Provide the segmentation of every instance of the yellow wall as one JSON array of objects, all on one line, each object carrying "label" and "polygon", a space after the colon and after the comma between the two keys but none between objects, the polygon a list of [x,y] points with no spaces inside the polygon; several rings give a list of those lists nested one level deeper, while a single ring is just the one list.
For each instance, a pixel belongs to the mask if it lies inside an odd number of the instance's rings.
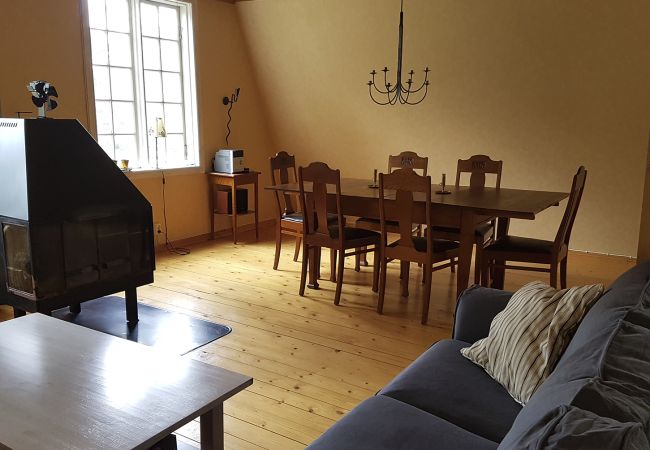
[{"label": "yellow wall", "polygon": [[[378,107],[369,100],[367,91],[368,71],[388,66],[395,73],[399,0],[286,0],[268,1],[256,0],[236,3],[276,145],[296,154],[301,164],[320,159],[342,169],[343,176],[371,176],[373,168],[385,169],[387,155],[408,149],[430,157],[430,173],[437,180],[442,172],[454,173],[457,158],[483,152],[504,161],[503,186],[508,187],[567,191],[577,167],[583,163],[589,170],[587,188],[570,245],[575,249],[635,256],[637,250],[647,142],[650,120],[650,40],[650,2],[639,0],[612,1],[608,0],[492,0],[406,0],[404,67],[417,69],[417,79],[426,64],[432,69],[430,91],[425,102],[417,106]],[[519,221],[512,226],[512,232],[552,239],[560,221],[564,205],[541,214],[535,222]]]},{"label": "yellow wall", "polygon": [[[48,0],[22,0],[18,2],[2,0],[0,16],[0,59],[2,66],[0,73],[0,99],[3,117],[14,117],[15,111],[34,111],[26,87],[28,80],[44,79],[54,83],[60,96],[60,106],[50,116],[75,118],[88,127],[88,115],[85,91],[80,2],[85,0],[57,0],[55,8]],[[245,149],[247,166],[263,171],[262,185],[267,184],[268,172],[266,168],[272,148],[264,117],[258,105],[260,101],[249,58],[241,32],[235,5],[215,0],[193,0],[199,114],[200,144],[204,169],[208,167],[216,149],[225,145],[226,108],[221,102],[222,96],[228,96],[237,87],[241,88],[240,99],[233,109],[233,120],[230,144]],[[204,234],[209,231],[208,188],[206,176],[203,172],[179,173],[167,172],[166,192],[169,239],[176,240]],[[141,174],[130,175],[133,181],[154,206],[154,222],[162,222],[162,189],[160,173]],[[261,191],[261,219],[273,218],[273,207],[270,195]],[[225,217],[217,217],[218,228],[226,228],[229,224]],[[47,17],[44,21],[37,18],[47,10]]]},{"label": "yellow wall", "polygon": [[645,187],[643,200],[642,215],[639,236],[639,244],[637,256],[638,261],[650,260],[650,144],[649,142],[648,150],[648,154],[646,168]]}]

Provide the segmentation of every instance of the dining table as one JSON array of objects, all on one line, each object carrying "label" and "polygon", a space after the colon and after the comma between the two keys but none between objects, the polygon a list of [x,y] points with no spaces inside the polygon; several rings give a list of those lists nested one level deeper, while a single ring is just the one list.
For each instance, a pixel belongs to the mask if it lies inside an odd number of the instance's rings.
[{"label": "dining table", "polygon": [[[476,226],[497,218],[496,238],[508,234],[510,219],[534,220],[539,213],[558,204],[570,194],[564,192],[560,192],[505,188],[454,186],[447,186],[445,194],[439,193],[439,185],[432,186],[431,205],[432,225],[460,229],[459,253],[456,279],[457,297],[469,286],[472,255]],[[363,179],[340,178],[341,215],[379,219],[379,189]],[[425,193],[415,193],[413,217],[415,223],[426,223],[425,214]],[[386,190],[384,194],[386,200],[386,220],[397,220],[394,191]],[[266,186],[266,190],[298,194],[300,190],[298,182]],[[336,196],[335,185],[328,185],[328,211],[336,213]],[[318,285],[316,268],[310,263],[308,288],[318,289]],[[495,273],[493,287],[503,288],[503,272]],[[311,183],[305,183],[305,192],[311,192]]]}]

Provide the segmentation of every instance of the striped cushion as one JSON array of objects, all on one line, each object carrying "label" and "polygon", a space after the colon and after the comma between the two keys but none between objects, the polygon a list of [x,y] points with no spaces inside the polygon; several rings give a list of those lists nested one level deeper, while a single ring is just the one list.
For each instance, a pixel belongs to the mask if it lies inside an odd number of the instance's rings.
[{"label": "striped cushion", "polygon": [[485,369],[488,374],[505,387],[514,399],[524,405],[552,371],[580,322],[590,307],[602,294],[604,287],[600,284],[557,290],[537,280],[526,285],[514,294],[505,309],[494,318],[487,338],[478,341],[471,346],[460,350],[464,356]]}]

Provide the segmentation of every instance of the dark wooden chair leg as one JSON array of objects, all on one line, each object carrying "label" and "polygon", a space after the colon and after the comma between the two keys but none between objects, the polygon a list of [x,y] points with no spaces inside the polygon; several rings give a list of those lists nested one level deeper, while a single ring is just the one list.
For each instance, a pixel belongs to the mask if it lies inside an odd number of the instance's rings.
[{"label": "dark wooden chair leg", "polygon": [[321,279],[321,262],[322,248],[320,247],[316,247],[315,252],[316,276],[317,279]]},{"label": "dark wooden chair leg", "polygon": [[567,255],[560,263],[560,283],[561,289],[566,289],[567,287],[567,263],[568,257]]},{"label": "dark wooden chair leg", "polygon": [[276,241],[275,252],[273,270],[277,270],[279,264],[279,260],[281,251],[282,235],[279,223],[278,221],[278,225],[276,229]]},{"label": "dark wooden chair leg", "polygon": [[383,312],[383,307],[385,294],[387,271],[387,260],[382,256],[380,256],[381,262],[380,274],[379,297],[377,307],[377,312],[382,315]]},{"label": "dark wooden chair leg", "polygon": [[453,256],[450,260],[451,265],[450,268],[451,272],[454,273],[456,272],[456,258],[453,258]]},{"label": "dark wooden chair leg", "polygon": [[476,248],[475,253],[475,265],[474,284],[480,284],[481,276],[482,265],[482,261],[483,245],[478,243],[477,243],[475,247]]},{"label": "dark wooden chair leg", "polygon": [[[361,260],[361,255],[357,253],[355,256],[355,270],[356,272],[360,272]],[[355,248],[356,253],[357,252],[361,251],[361,248]]]},{"label": "dark wooden chair leg", "polygon": [[422,313],[421,324],[426,325],[428,321],[428,316],[430,299],[431,291],[432,277],[432,273],[431,268],[424,266],[425,273],[425,286],[423,290],[423,298]]},{"label": "dark wooden chair leg", "polygon": [[331,248],[330,251],[330,281],[332,282],[336,282],[337,253],[336,249]]},{"label": "dark wooden chair leg", "polygon": [[[367,253],[364,253],[360,255],[360,262],[363,266],[367,267],[369,264],[367,260]],[[363,250],[367,250],[367,247],[363,247]]]},{"label": "dark wooden chair leg", "polygon": [[379,247],[377,246],[376,245],[373,254],[373,282],[372,291],[374,292],[378,292],[378,288],[379,272],[380,268],[379,263]]},{"label": "dark wooden chair leg", "polygon": [[309,249],[307,244],[303,244],[303,254],[301,272],[301,276],[299,292],[299,296],[304,296],[305,289],[307,276],[309,257]]},{"label": "dark wooden chair leg", "polygon": [[491,264],[492,262],[486,258],[484,257],[483,256],[481,263],[481,272],[482,270],[481,279],[481,285],[484,287],[488,287],[490,283]]},{"label": "dark wooden chair leg", "polygon": [[127,322],[131,325],[137,324],[139,320],[138,315],[137,296],[137,292],[136,287],[132,287],[125,290],[125,296],[126,314]]},{"label": "dark wooden chair leg", "polygon": [[335,305],[339,305],[340,300],[343,281],[345,257],[345,250],[342,248],[339,252],[338,273],[337,275],[335,297],[334,302]]},{"label": "dark wooden chair leg", "polygon": [[402,261],[401,264],[403,268],[402,271],[402,278],[401,283],[402,291],[401,295],[404,297],[409,297],[409,290],[410,266],[410,261]]},{"label": "dark wooden chair leg", "polygon": [[22,317],[26,315],[26,311],[23,310],[15,307],[13,307],[13,310],[14,318]]},{"label": "dark wooden chair leg", "polygon": [[299,236],[297,236],[296,239],[294,255],[294,262],[297,262],[299,256],[302,238]]},{"label": "dark wooden chair leg", "polygon": [[80,304],[76,304],[74,305],[70,305],[69,307],[69,311],[73,314],[79,314],[81,311],[81,306]]},{"label": "dark wooden chair leg", "polygon": [[550,285],[555,288],[557,289],[558,283],[557,277],[558,275],[558,266],[556,262],[552,262],[550,268]]}]

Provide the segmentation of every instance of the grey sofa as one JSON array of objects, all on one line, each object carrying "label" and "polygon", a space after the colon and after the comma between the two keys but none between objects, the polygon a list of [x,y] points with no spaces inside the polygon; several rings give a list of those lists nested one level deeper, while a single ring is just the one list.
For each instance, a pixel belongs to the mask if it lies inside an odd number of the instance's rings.
[{"label": "grey sofa", "polygon": [[650,263],[646,261],[620,276],[586,315],[554,371],[523,408],[496,382],[481,369],[460,354],[460,349],[486,336],[493,317],[506,306],[511,293],[474,286],[466,290],[459,300],[452,339],[437,342],[377,394],[358,405],[312,444],[311,450],[334,449],[465,449],[620,448],[639,449],[650,448],[648,443],[650,416]]}]

